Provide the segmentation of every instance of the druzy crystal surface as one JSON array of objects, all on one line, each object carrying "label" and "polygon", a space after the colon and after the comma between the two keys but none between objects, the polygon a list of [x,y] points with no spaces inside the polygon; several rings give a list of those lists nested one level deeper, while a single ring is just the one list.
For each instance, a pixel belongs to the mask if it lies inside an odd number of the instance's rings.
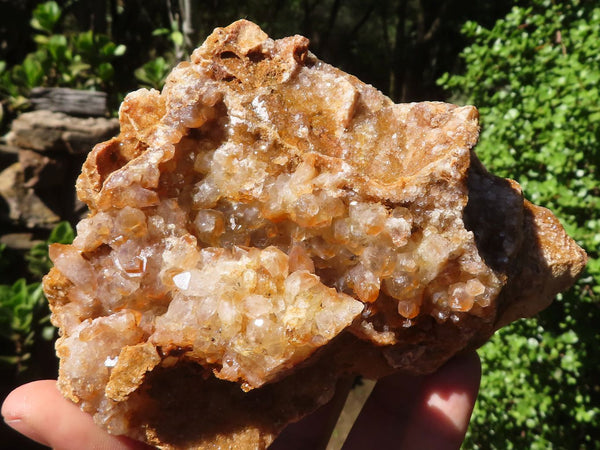
[{"label": "druzy crystal surface", "polygon": [[79,223],[73,245],[53,245],[49,252],[55,266],[43,283],[61,336],[56,347],[61,361],[59,383],[61,391],[112,433],[125,434],[165,448],[260,448],[269,444],[283,426],[326,402],[332,395],[337,377],[352,372],[375,378],[399,370],[411,373],[430,373],[456,353],[482,344],[499,326],[543,309],[557,292],[569,286],[585,264],[585,256],[548,211],[524,201],[518,184],[489,175],[471,151],[478,138],[477,109],[433,102],[396,105],[374,88],[320,61],[308,51],[308,41],[300,35],[273,41],[253,23],[241,21],[215,31],[190,59],[174,68],[163,90],[139,90],[128,95],[120,108],[120,136],[96,146],[90,153],[77,184],[79,197],[89,205],[90,215]]}]

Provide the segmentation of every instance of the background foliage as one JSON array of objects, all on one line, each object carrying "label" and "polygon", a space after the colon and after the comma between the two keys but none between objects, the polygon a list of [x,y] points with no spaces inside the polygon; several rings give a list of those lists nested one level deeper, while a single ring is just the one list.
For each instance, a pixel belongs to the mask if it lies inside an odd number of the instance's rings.
[{"label": "background foliage", "polygon": [[598,182],[600,155],[600,6],[595,2],[535,0],[514,9],[490,29],[468,21],[462,30],[472,43],[462,52],[466,69],[461,75],[444,75],[439,82],[461,101],[478,105],[481,115],[482,131],[477,153],[494,173],[518,179],[528,198],[553,210],[569,232],[588,252],[590,259],[587,271],[574,289],[562,296],[537,319],[523,320],[499,332],[492,341],[481,349],[485,376],[466,448],[598,448],[600,444],[600,353],[598,349],[600,334],[597,324],[600,319],[600,263],[598,252],[600,241],[600,189]]},{"label": "background foliage", "polygon": [[217,26],[224,26],[240,18],[252,19],[274,38],[298,33],[310,38],[312,51],[322,59],[347,71],[376,86],[396,100],[407,101],[441,98],[444,94],[435,80],[458,63],[457,55],[466,42],[459,29],[468,18],[489,25],[498,16],[507,12],[513,0],[475,3],[469,0],[214,0],[58,0],[44,3],[37,0],[1,0],[0,17],[15,17],[14,21],[0,21],[0,93],[6,115],[4,128],[18,109],[25,107],[28,90],[37,85],[101,89],[109,93],[115,112],[123,95],[140,86],[159,88],[173,64],[183,59]]},{"label": "background foliage", "polygon": [[48,255],[48,246],[53,243],[59,243],[66,244],[71,243],[74,237],[74,231],[68,222],[62,222],[54,228],[46,241],[36,244],[25,257],[28,262],[29,276],[36,281],[29,283],[27,278],[20,278],[11,285],[0,284],[0,367],[12,367],[18,374],[26,370],[31,365],[35,365],[36,361],[31,361],[34,344],[40,341],[52,341],[55,337],[55,328],[50,324],[47,301],[44,297],[40,280],[50,269],[52,265]]},{"label": "background foliage", "polygon": [[[466,0],[202,0],[55,0],[0,0],[0,27],[0,131],[5,131],[16,114],[26,109],[29,90],[36,86],[63,86],[107,91],[114,114],[123,95],[140,86],[160,88],[172,66],[189,54],[216,26],[223,26],[242,17],[255,21],[274,38],[299,33],[311,38],[311,50],[322,59],[376,86],[397,101],[445,100],[478,105],[483,127],[477,152],[486,165],[497,174],[518,179],[529,199],[552,209],[591,257],[586,273],[572,291],[563,295],[537,319],[521,320],[501,331],[480,351],[484,373],[481,392],[464,448],[600,448],[600,380],[599,331],[600,261],[597,256],[600,234],[598,171],[599,155],[600,7],[592,0],[501,0],[485,2]],[[70,226],[63,223],[17,263],[14,256],[0,246],[0,313],[0,366],[12,374],[4,390],[31,377],[52,375],[56,369],[51,344],[54,334],[48,326],[48,310],[39,286],[40,276],[48,270],[47,242],[68,242],[73,238]]]}]

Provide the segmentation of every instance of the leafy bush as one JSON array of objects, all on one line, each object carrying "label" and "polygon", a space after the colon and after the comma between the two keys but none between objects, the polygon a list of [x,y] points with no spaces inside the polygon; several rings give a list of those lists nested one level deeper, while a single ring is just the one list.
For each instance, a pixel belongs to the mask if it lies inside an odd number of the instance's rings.
[{"label": "leafy bush", "polygon": [[26,258],[28,262],[28,269],[31,274],[40,278],[46,274],[52,267],[48,252],[48,246],[53,243],[70,244],[74,239],[74,231],[70,224],[66,221],[58,224],[51,232],[48,238],[45,242],[39,243],[33,246]]},{"label": "leafy bush", "polygon": [[12,285],[0,285],[0,339],[12,345],[12,351],[5,355],[0,355],[0,364],[15,366],[18,372],[25,370],[30,356],[29,350],[35,338],[35,326],[47,322],[47,313],[38,322],[34,324],[34,316],[38,316],[37,312],[43,308],[45,301],[40,283],[27,284],[25,279],[19,279]]},{"label": "leafy bush", "polygon": [[155,56],[134,71],[136,79],[140,82],[142,86],[152,88],[159,90],[163,87],[167,76],[173,67],[186,56],[186,52],[190,53],[193,49],[185,45],[185,36],[180,30],[179,22],[171,18],[170,28],[157,28],[152,32],[152,36],[157,37],[162,37],[166,42],[166,50],[162,56]]},{"label": "leafy bush", "polygon": [[[31,358],[31,351],[34,344],[39,340],[50,341],[55,337],[55,328],[50,324],[48,304],[43,294],[42,287],[40,282],[29,283],[22,277],[11,285],[0,285],[0,368],[14,368],[18,373],[27,369]],[[74,237],[74,232],[68,222],[62,222],[52,231],[48,240],[33,247],[27,256],[30,272],[39,279],[50,270],[51,264],[48,255],[48,246],[53,243],[70,244]]]},{"label": "leafy bush", "polygon": [[139,68],[135,70],[135,77],[143,86],[160,90],[163,86],[167,76],[172,68],[172,64],[168,62],[164,57],[160,56],[149,61]]},{"label": "leafy bush", "polygon": [[597,325],[600,318],[600,263],[598,252],[600,241],[600,189],[598,182],[600,155],[600,8],[593,2],[581,0],[530,0],[527,7],[516,7],[489,30],[470,21],[462,31],[473,43],[462,52],[466,68],[462,75],[446,75],[438,81],[459,100],[477,105],[481,113],[482,131],[476,153],[494,173],[517,179],[530,199],[553,210],[562,221],[567,230],[588,252],[590,259],[586,272],[572,291],[562,296],[536,320],[523,320],[501,331],[481,351],[484,370],[481,393],[466,443],[466,448],[589,448],[600,443],[600,358],[597,348],[600,337]]},{"label": "leafy bush", "polygon": [[8,100],[7,106],[11,109],[18,110],[26,104],[26,98],[32,88],[38,86],[66,87],[110,90],[114,75],[113,61],[124,54],[126,49],[124,45],[117,45],[106,35],[92,32],[91,30],[61,34],[56,31],[63,13],[55,1],[38,4],[29,25],[38,33],[33,36],[37,49],[26,56],[22,63],[9,68],[4,61],[0,61],[0,91]]}]

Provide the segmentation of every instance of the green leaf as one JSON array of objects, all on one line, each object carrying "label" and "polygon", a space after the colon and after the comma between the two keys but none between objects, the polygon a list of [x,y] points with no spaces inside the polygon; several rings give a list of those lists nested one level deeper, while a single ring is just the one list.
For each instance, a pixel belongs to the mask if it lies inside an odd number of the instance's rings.
[{"label": "green leaf", "polygon": [[57,3],[53,1],[38,4],[34,10],[32,19],[30,23],[33,28],[45,32],[49,34],[52,33],[56,25],[62,14],[60,8]]},{"label": "green leaf", "polygon": [[[26,279],[19,279],[12,285],[0,285],[0,342],[4,348],[10,347],[14,348],[14,355],[4,355],[1,360],[6,364],[16,364],[21,371],[26,368],[25,362],[30,358],[29,350],[34,343],[40,326],[38,325],[36,317],[39,317],[40,313],[47,317],[48,313],[47,303],[44,297],[41,283],[27,284]],[[45,319],[39,321],[41,326]]]},{"label": "green leaf", "polygon": [[2,366],[9,367],[14,366],[20,362],[22,357],[14,355],[12,356],[4,355],[0,355],[0,366]]},{"label": "green leaf", "polygon": [[166,35],[170,33],[170,30],[167,28],[158,28],[160,29],[156,29],[152,32],[152,36],[157,36]]},{"label": "green leaf", "polygon": [[41,335],[44,340],[49,341],[53,340],[56,336],[56,333],[57,329],[53,326],[47,326],[43,327]]},{"label": "green leaf", "polygon": [[134,72],[137,79],[147,86],[157,89],[161,89],[170,70],[170,66],[163,57],[159,57],[150,61],[138,69]]},{"label": "green leaf", "polygon": [[81,76],[87,71],[91,69],[91,67],[89,64],[78,61],[74,61],[69,65],[69,69],[70,73],[73,77],[77,77]]},{"label": "green leaf", "polygon": [[47,239],[48,244],[56,243],[65,244],[71,244],[75,236],[74,231],[69,222],[63,221],[56,225],[53,229],[50,234],[48,240]]},{"label": "green leaf", "polygon": [[71,226],[68,222],[64,221],[59,223],[51,232],[47,242],[39,243],[32,247],[26,257],[28,264],[28,268],[31,273],[40,277],[44,275],[51,269],[52,265],[48,253],[48,246],[53,243],[68,244],[72,243],[74,236],[74,232]]},{"label": "green leaf", "polygon": [[113,52],[114,56],[121,56],[125,54],[126,50],[126,46],[122,44],[120,44],[115,48]]},{"label": "green leaf", "polygon": [[175,45],[179,46],[183,45],[184,39],[184,37],[182,33],[178,31],[174,31],[176,32],[171,33],[170,37],[172,41]]},{"label": "green leaf", "polygon": [[44,71],[42,66],[40,62],[32,57],[28,56],[23,62],[22,67],[25,77],[26,82],[28,87],[33,87],[38,86],[41,84],[44,77]]},{"label": "green leaf", "polygon": [[40,46],[46,46],[48,43],[49,37],[46,35],[45,35],[38,34],[34,36],[34,42],[35,42]]},{"label": "green leaf", "polygon": [[55,62],[60,62],[67,59],[67,54],[68,50],[67,45],[67,38],[63,35],[51,35],[48,41],[47,47],[50,54]]},{"label": "green leaf", "polygon": [[94,36],[93,31],[89,30],[81,33],[75,36],[74,41],[75,50],[79,53],[84,54],[89,54],[93,52],[94,48]]},{"label": "green leaf", "polygon": [[97,71],[98,75],[102,81],[106,83],[112,79],[114,75],[114,70],[113,65],[107,62],[103,62],[105,63],[102,63],[98,66]]}]

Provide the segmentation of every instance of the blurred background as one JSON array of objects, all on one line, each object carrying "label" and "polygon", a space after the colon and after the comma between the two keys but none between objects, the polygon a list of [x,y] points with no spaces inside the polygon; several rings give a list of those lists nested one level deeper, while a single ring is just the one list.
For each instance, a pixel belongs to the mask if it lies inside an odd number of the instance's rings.
[{"label": "blurred background", "polygon": [[[600,191],[598,170],[600,159],[600,6],[596,0],[298,0],[93,0],[62,0],[58,1],[0,0],[0,269],[0,400],[15,386],[34,379],[56,377],[57,365],[52,344],[57,334],[49,322],[49,313],[39,282],[50,266],[47,243],[72,241],[74,226],[86,210],[74,194],[74,181],[91,146],[118,133],[117,109],[126,92],[142,87],[160,89],[171,67],[188,56],[214,28],[244,17],[257,23],[274,39],[298,33],[310,38],[312,50],[319,58],[375,86],[397,102],[438,100],[478,106],[483,130],[476,152],[492,172],[518,180],[527,198],[554,211],[567,230],[590,255],[589,265],[577,285],[538,317],[520,321],[502,330],[479,351],[483,365],[482,386],[464,449],[555,448],[600,448],[600,259]],[[38,448],[1,426],[0,449]]]}]

